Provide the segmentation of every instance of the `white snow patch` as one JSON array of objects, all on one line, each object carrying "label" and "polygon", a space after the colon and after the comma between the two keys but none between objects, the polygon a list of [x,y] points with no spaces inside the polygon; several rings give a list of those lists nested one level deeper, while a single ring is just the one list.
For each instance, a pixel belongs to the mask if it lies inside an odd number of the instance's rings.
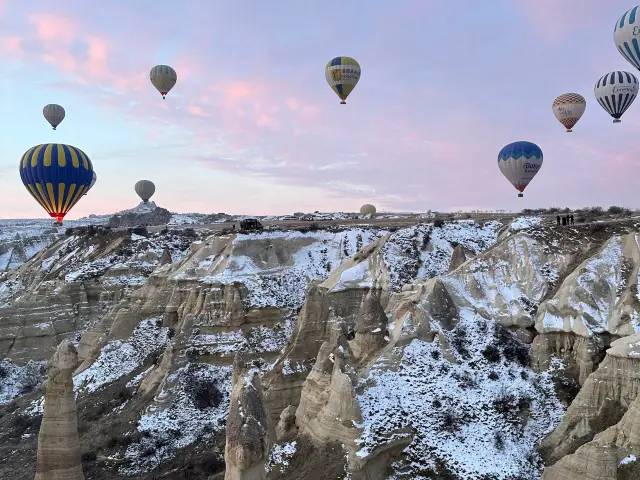
[{"label": "white snow patch", "polygon": [[127,341],[115,340],[111,341],[102,348],[99,356],[90,367],[74,377],[74,385],[77,392],[90,393],[98,390],[103,386],[116,380],[134,371],[147,359],[149,355],[165,347],[168,342],[168,328],[159,326],[159,319],[152,318],[141,321]]}]

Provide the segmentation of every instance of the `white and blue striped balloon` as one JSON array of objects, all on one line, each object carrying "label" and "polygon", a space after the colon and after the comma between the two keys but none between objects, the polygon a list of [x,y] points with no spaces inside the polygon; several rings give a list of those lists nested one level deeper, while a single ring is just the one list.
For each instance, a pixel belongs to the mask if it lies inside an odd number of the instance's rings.
[{"label": "white and blue striped balloon", "polygon": [[621,123],[620,118],[633,102],[637,96],[639,88],[638,79],[631,73],[624,71],[613,71],[602,76],[596,83],[594,89],[594,93],[598,102],[606,112],[614,118],[613,123]]},{"label": "white and blue striped balloon", "polygon": [[618,50],[625,59],[640,71],[640,45],[639,41],[640,35],[640,6],[636,6],[623,14],[616,23],[614,30],[614,41]]},{"label": "white and blue striped balloon", "polygon": [[55,104],[47,104],[43,109],[43,114],[46,120],[50,123],[54,130],[56,130],[56,127],[62,122],[65,117],[65,111],[63,107],[59,105]]}]

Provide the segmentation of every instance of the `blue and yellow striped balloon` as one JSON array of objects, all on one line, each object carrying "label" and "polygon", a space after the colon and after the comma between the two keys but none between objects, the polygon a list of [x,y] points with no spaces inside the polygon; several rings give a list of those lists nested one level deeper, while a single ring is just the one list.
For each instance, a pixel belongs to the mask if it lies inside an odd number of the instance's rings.
[{"label": "blue and yellow striped balloon", "polygon": [[361,68],[357,61],[351,57],[341,56],[333,59],[329,61],[325,69],[325,76],[327,81],[334,92],[338,95],[341,100],[340,104],[346,104],[346,99],[355,87],[359,80],[361,73]]},{"label": "blue and yellow striped balloon", "polygon": [[83,151],[74,146],[54,143],[37,145],[28,150],[21,158],[19,168],[22,182],[33,197],[52,217],[61,222],[64,217],[90,187],[93,179],[93,166],[91,161]]}]

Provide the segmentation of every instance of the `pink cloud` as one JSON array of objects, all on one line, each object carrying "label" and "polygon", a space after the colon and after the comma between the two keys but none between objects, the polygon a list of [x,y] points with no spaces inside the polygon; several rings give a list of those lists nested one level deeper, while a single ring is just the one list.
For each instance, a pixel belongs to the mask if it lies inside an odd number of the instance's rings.
[{"label": "pink cloud", "polygon": [[90,75],[96,77],[111,77],[113,76],[109,70],[107,63],[108,61],[108,44],[106,39],[93,36],[88,36],[86,40],[89,46],[88,51],[88,57],[85,63],[85,68]]},{"label": "pink cloud", "polygon": [[19,57],[22,56],[23,52],[21,44],[22,44],[22,38],[15,36],[10,36],[8,37],[0,38],[0,48],[3,52],[15,57]]},{"label": "pink cloud", "polygon": [[77,26],[75,21],[67,17],[54,14],[40,13],[30,15],[30,19],[35,26],[38,38],[45,42],[54,41],[65,44],[69,44],[75,39],[77,31]]},{"label": "pink cloud", "polygon": [[[563,39],[575,29],[584,28],[596,20],[600,25],[603,19],[609,18],[611,11],[607,2],[597,5],[596,3],[587,5],[581,0],[512,0],[511,2],[514,7],[522,10],[539,31],[549,39],[555,42]],[[612,33],[617,16],[615,11],[609,20]],[[602,9],[603,17],[599,13],[593,11]]]},{"label": "pink cloud", "polygon": [[202,107],[194,105],[189,105],[187,109],[189,113],[196,116],[205,117],[209,116],[204,110]]}]

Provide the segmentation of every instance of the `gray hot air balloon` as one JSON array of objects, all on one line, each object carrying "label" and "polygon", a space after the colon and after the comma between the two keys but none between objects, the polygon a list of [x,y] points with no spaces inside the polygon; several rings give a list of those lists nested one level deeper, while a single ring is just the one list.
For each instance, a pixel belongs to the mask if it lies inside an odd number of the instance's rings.
[{"label": "gray hot air balloon", "polygon": [[155,192],[155,186],[152,181],[146,180],[139,180],[135,185],[135,190],[139,197],[146,203],[148,202]]},{"label": "gray hot air balloon", "polygon": [[360,209],[360,213],[364,215],[373,214],[377,213],[376,212],[376,208],[374,205],[368,204],[363,204]]},{"label": "gray hot air balloon", "polygon": [[59,105],[55,104],[47,104],[43,109],[43,114],[45,118],[50,124],[53,128],[53,130],[56,130],[57,126],[62,122],[65,117],[65,111],[63,107]]}]

